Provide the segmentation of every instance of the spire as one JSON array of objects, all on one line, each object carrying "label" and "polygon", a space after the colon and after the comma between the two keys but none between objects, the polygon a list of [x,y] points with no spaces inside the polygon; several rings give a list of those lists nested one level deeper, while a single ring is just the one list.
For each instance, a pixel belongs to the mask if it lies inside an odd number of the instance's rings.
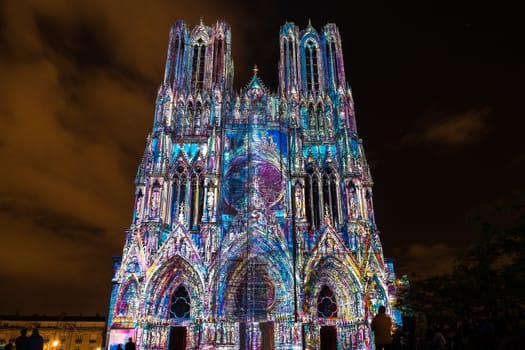
[{"label": "spire", "polygon": [[315,29],[312,25],[311,20],[309,17],[308,22],[306,29],[307,32],[314,31],[315,31]]},{"label": "spire", "polygon": [[303,33],[304,33],[303,35],[307,33],[317,33],[316,29],[313,26],[311,22],[311,19],[308,19],[308,23]]}]

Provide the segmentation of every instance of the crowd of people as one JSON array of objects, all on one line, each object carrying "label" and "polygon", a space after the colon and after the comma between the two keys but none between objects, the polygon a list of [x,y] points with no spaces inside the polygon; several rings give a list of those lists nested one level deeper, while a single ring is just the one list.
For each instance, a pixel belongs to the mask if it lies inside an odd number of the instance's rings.
[{"label": "crowd of people", "polygon": [[15,340],[15,345],[10,341],[4,346],[4,350],[20,350],[43,350],[44,345],[44,341],[43,337],[39,333],[38,328],[33,328],[31,336],[27,337],[27,329],[22,329],[19,336]]},{"label": "crowd of people", "polygon": [[[15,345],[10,341],[4,346],[4,350],[43,350],[44,346],[44,341],[43,337],[39,333],[38,328],[33,328],[31,336],[27,337],[27,329],[23,328],[21,331],[19,336],[15,339]],[[124,349],[122,348],[122,344],[118,344],[117,350],[132,350],[136,350],[136,345],[130,337],[125,345]]]},{"label": "crowd of people", "polygon": [[[479,313],[473,316],[446,322],[428,322],[424,314],[418,312],[413,318],[404,318],[404,326],[393,333],[391,342],[385,347],[381,348],[376,346],[376,349],[399,350],[508,350],[525,349],[525,318],[516,309],[508,312],[499,314],[495,317],[486,313]],[[374,321],[371,326],[374,328]]]}]

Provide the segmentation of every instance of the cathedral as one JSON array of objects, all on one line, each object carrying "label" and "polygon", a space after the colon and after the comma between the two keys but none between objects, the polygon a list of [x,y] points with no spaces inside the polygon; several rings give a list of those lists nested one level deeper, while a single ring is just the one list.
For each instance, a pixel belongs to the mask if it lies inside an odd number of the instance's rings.
[{"label": "cathedral", "polygon": [[171,28],[164,77],[157,94],[153,124],[135,180],[134,208],[131,225],[126,233],[122,257],[115,257],[108,324],[107,349],[112,350],[132,337],[139,350],[227,349],[373,349],[373,337],[369,324],[379,305],[385,305],[388,314],[394,312],[395,296],[393,264],[384,258],[373,209],[373,183],[361,140],[357,134],[353,97],[345,76],[340,34],[336,24],[328,23],[319,32],[309,23],[303,30],[293,23],[284,23],[279,34],[278,91],[270,92],[258,76],[256,67],[250,81],[238,92],[233,89],[234,70],[230,26],[222,20],[208,27],[202,22],[192,29],[183,21],[176,21]]}]

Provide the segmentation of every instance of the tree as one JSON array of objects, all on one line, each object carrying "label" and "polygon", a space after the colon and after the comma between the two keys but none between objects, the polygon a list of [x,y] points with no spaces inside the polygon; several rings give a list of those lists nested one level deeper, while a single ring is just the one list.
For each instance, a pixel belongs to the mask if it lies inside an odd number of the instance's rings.
[{"label": "tree", "polygon": [[471,218],[472,222],[478,227],[480,237],[457,257],[454,270],[450,274],[412,281],[411,292],[412,303],[415,311],[423,311],[429,319],[439,322],[454,320],[483,313],[491,316],[504,315],[517,310],[525,311],[525,195],[519,194],[506,203],[502,203],[479,209]]}]

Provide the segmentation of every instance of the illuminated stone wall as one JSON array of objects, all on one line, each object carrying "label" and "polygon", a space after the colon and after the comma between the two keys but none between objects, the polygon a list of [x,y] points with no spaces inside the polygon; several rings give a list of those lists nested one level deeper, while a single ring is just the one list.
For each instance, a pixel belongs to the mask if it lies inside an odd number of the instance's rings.
[{"label": "illuminated stone wall", "polygon": [[328,24],[318,33],[310,24],[303,31],[292,23],[285,23],[280,32],[279,88],[277,93],[270,92],[259,78],[255,67],[253,77],[239,93],[234,93],[230,27],[220,20],[209,28],[202,23],[191,29],[181,20],[171,28],[165,76],[158,92],[154,121],[137,175],[133,220],[127,233],[122,258],[116,259],[109,316],[108,347],[113,350],[120,338],[132,336],[140,349],[306,349],[330,348],[333,343],[340,349],[370,349],[372,341],[369,322],[381,303],[390,311],[395,291],[392,287],[392,275],[385,264],[373,210],[372,181],[361,141],[357,135],[352,94],[346,82],[339,31],[334,24]]}]

